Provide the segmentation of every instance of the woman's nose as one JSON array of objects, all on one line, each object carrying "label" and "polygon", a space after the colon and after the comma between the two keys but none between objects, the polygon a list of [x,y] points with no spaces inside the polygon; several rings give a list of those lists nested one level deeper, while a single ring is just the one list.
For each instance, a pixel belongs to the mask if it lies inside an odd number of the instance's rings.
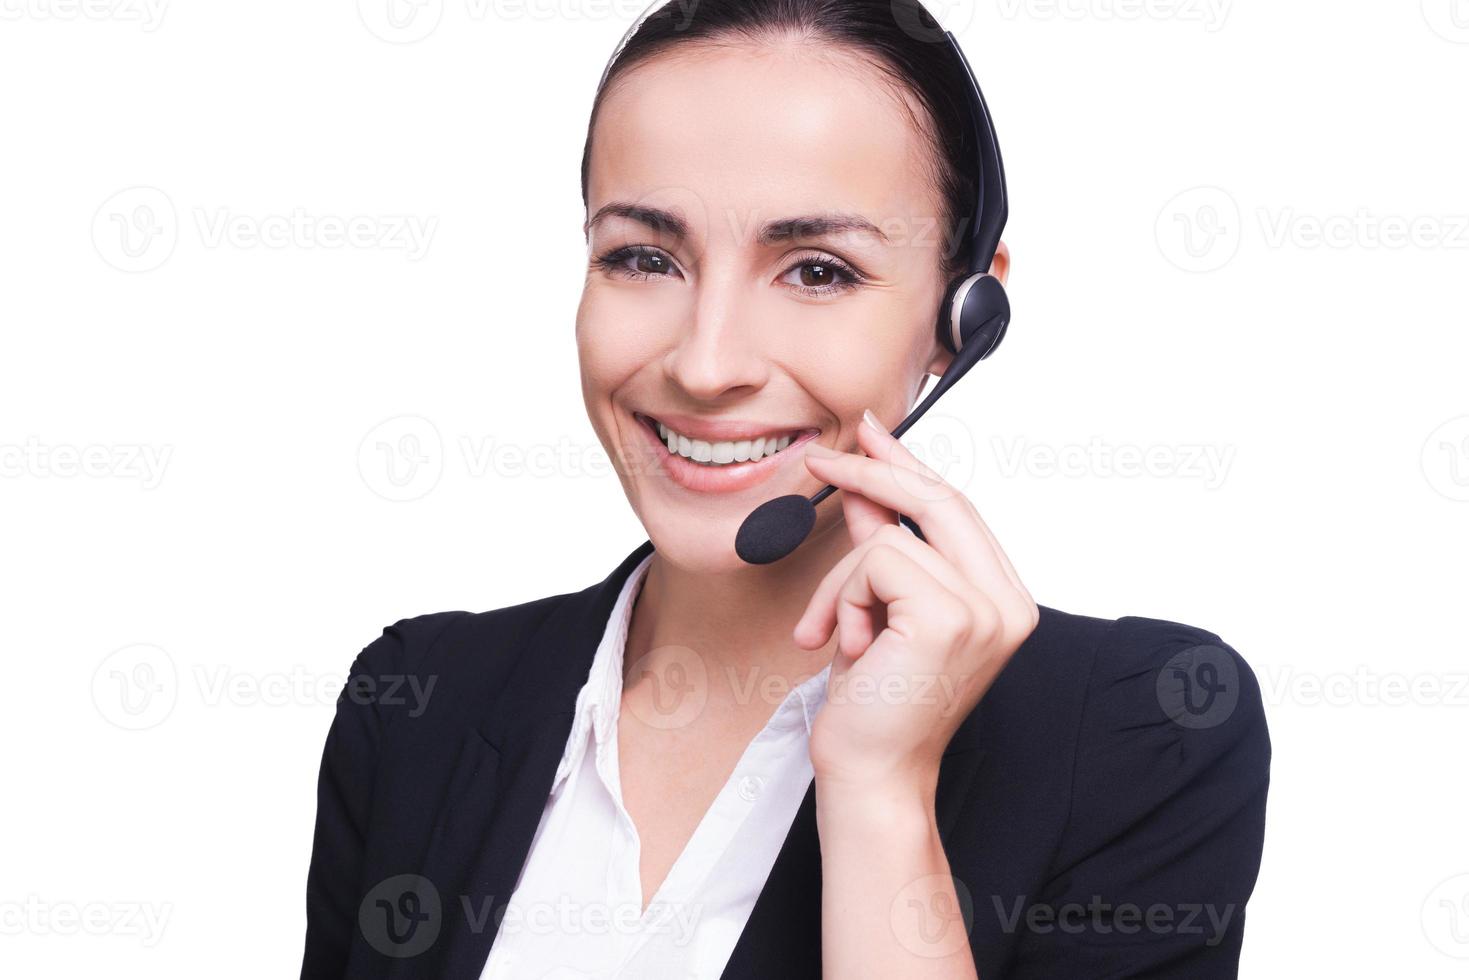
[{"label": "woman's nose", "polygon": [[693,399],[713,400],[741,389],[748,393],[763,387],[768,378],[769,364],[760,348],[760,332],[748,313],[753,306],[748,297],[742,297],[732,288],[707,285],[700,288],[694,305],[665,361],[665,374]]}]

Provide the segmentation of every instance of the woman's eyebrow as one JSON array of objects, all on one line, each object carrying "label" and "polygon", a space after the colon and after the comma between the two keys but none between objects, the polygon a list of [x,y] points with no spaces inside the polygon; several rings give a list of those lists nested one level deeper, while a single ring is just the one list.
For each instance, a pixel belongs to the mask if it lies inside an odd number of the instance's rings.
[{"label": "woman's eyebrow", "polygon": [[[857,214],[828,213],[782,218],[767,222],[761,227],[756,240],[762,247],[798,239],[809,239],[854,232],[873,236],[885,243],[889,242],[888,236],[869,220]],[[689,231],[688,224],[681,214],[667,209],[624,202],[612,202],[603,206],[586,222],[584,235],[604,217],[616,216],[637,222],[679,241],[687,239]]]},{"label": "woman's eyebrow", "polygon": [[688,237],[688,225],[684,218],[676,212],[660,208],[623,202],[611,202],[598,210],[587,222],[584,227],[584,235],[604,217],[617,216],[643,224],[660,233],[681,241]]},{"label": "woman's eyebrow", "polygon": [[874,236],[884,243],[888,242],[888,236],[870,221],[860,215],[839,213],[810,215],[779,219],[766,223],[759,233],[758,240],[761,245],[775,244],[793,239],[806,239],[853,232]]}]

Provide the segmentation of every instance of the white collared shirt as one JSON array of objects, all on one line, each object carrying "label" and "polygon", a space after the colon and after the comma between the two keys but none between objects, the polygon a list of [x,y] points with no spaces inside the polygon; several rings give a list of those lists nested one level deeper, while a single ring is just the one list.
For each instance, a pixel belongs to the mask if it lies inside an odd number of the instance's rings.
[{"label": "white collared shirt", "polygon": [[762,731],[754,737],[646,909],[642,912],[638,833],[622,801],[617,736],[625,648],[632,608],[653,554],[648,555],[628,577],[613,608],[585,684],[577,696],[572,730],[525,864],[480,980],[606,980],[623,977],[653,980],[703,980],[720,977],[788,833],[813,776],[808,749],[811,724],[825,699],[829,667],[791,688]]}]

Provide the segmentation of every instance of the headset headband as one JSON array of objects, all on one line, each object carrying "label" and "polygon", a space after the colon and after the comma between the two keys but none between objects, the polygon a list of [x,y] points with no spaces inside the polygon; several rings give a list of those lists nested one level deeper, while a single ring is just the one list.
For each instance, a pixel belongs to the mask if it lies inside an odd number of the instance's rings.
[{"label": "headset headband", "polygon": [[597,90],[600,93],[606,82],[611,69],[632,38],[652,14],[675,0],[655,0],[642,12],[621,38],[605,66],[600,79]]},{"label": "headset headband", "polygon": [[952,32],[944,31],[945,36],[968,81],[968,109],[975,135],[975,143],[978,153],[978,170],[976,208],[970,235],[971,272],[985,271],[991,265],[1008,218],[1008,196],[1001,153],[988,108],[968,61]]}]

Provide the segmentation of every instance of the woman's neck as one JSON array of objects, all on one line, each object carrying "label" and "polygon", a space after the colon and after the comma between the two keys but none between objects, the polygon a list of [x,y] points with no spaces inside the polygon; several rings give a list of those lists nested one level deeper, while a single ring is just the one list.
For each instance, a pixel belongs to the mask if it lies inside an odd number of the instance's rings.
[{"label": "woman's neck", "polygon": [[788,686],[818,672],[832,660],[836,636],[818,651],[806,651],[795,644],[791,634],[822,578],[853,548],[845,523],[840,521],[815,533],[793,554],[772,565],[742,567],[723,573],[693,572],[674,566],[655,550],[632,612],[624,664],[625,671],[653,651],[676,647],[694,651],[705,668],[724,682],[712,678],[711,694],[728,688],[748,690],[751,684],[769,683],[773,676]]}]

